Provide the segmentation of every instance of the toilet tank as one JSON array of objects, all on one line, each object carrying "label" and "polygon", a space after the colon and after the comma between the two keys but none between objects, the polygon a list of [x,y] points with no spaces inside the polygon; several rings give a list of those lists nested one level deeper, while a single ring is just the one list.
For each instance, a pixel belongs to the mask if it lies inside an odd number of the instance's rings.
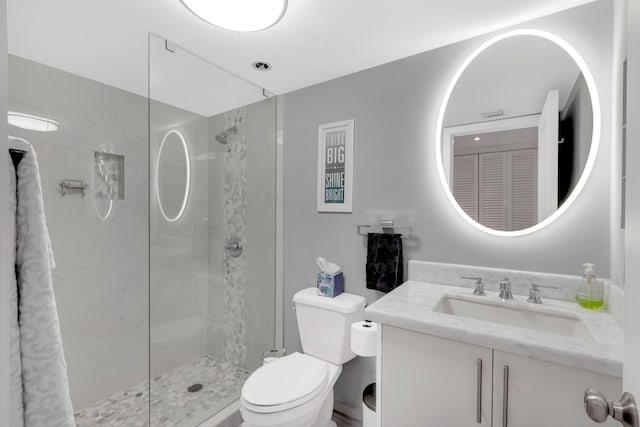
[{"label": "toilet tank", "polygon": [[317,295],[317,288],[307,288],[295,293],[293,300],[295,304],[298,329],[302,345],[303,352],[334,364],[341,365],[357,356],[351,350],[350,344],[351,336],[351,324],[362,320],[366,301],[364,297],[346,293],[341,294],[334,298]]}]

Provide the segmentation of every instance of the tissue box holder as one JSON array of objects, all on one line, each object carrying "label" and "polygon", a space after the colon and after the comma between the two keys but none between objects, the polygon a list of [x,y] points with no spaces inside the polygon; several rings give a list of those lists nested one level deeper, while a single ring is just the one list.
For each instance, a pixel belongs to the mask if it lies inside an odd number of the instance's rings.
[{"label": "tissue box holder", "polygon": [[334,298],[344,292],[344,284],[343,273],[341,272],[332,275],[319,272],[317,275],[317,285],[318,295]]}]

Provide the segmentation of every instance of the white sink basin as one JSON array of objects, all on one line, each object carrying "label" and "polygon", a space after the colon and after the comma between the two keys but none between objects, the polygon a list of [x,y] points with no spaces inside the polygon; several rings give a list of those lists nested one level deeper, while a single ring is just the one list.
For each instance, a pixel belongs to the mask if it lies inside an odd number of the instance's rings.
[{"label": "white sink basin", "polygon": [[486,300],[478,298],[466,298],[450,296],[444,296],[434,308],[436,312],[511,326],[582,339],[593,340],[593,338],[580,318],[570,313],[560,313],[536,310],[513,302],[505,302]]}]

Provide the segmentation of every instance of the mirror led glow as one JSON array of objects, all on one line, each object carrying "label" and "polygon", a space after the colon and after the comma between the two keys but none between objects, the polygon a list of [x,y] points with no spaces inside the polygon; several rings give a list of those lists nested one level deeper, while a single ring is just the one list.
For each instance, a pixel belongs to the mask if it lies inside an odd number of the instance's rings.
[{"label": "mirror led glow", "polygon": [[[549,32],[532,29],[522,29],[504,33],[488,40],[475,50],[463,63],[453,77],[444,95],[437,120],[435,140],[436,163],[442,186],[449,200],[458,213],[469,223],[476,228],[489,234],[500,236],[522,236],[542,229],[553,222],[565,212],[579,196],[587,181],[593,168],[598,150],[601,130],[601,116],[600,103],[596,85],[592,74],[585,61],[575,48],[561,38]],[[553,42],[565,50],[573,59],[581,70],[588,87],[592,102],[593,122],[591,146],[587,160],[582,174],[574,189],[564,202],[555,212],[539,223],[529,228],[515,231],[500,231],[482,225],[469,216],[459,205],[450,189],[445,175],[442,157],[442,127],[446,108],[450,97],[456,84],[464,71],[477,56],[490,46],[504,39],[521,35],[528,35],[541,37]]]},{"label": "mirror led glow", "polygon": [[98,199],[96,199],[95,202],[96,214],[97,212],[98,218],[102,221],[106,221],[110,216],[112,212],[113,206],[113,200],[109,200],[108,202],[108,206],[105,214],[102,214],[98,206]]},{"label": "mirror led glow", "polygon": [[257,31],[271,27],[279,21],[285,13],[287,5],[287,0],[181,0],[184,5],[194,14],[204,20],[220,28],[241,32]]},{"label": "mirror led glow", "polygon": [[[183,214],[187,204],[190,188],[190,167],[189,153],[186,141],[182,133],[176,130],[170,130],[164,136],[160,145],[156,161],[155,182],[157,200],[161,214],[167,222],[176,222]],[[186,167],[186,182],[185,189],[181,206],[177,214],[173,217],[168,216],[164,209],[160,195],[159,170],[163,148],[168,137],[174,133],[180,140],[183,150]]]},{"label": "mirror led glow", "polygon": [[19,127],[23,129],[41,132],[49,132],[56,131],[58,128],[59,122],[50,119],[18,112],[8,111],[8,124],[14,126]]}]

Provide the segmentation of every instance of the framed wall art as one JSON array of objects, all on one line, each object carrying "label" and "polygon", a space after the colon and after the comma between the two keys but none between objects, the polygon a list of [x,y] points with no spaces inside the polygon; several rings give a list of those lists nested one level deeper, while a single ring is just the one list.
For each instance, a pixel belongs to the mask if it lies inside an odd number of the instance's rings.
[{"label": "framed wall art", "polygon": [[353,184],[354,129],[354,119],[319,125],[318,136],[318,179],[317,212],[352,212]]}]

